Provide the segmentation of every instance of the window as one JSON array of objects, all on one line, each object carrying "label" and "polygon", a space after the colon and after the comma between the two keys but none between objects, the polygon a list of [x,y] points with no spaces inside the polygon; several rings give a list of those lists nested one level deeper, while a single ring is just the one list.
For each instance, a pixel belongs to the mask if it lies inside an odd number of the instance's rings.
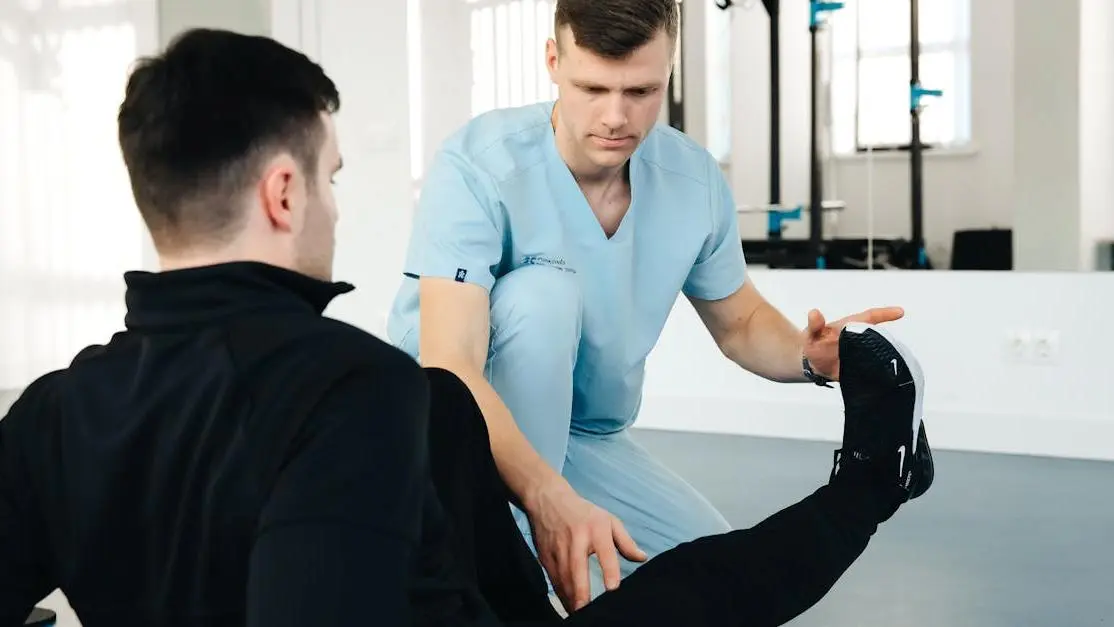
[{"label": "window", "polygon": [[[426,124],[427,107],[440,108],[437,98],[457,97],[450,93],[423,94],[423,69],[436,75],[442,72],[471,74],[471,93],[466,112],[472,117],[497,108],[520,106],[557,98],[557,90],[550,80],[544,64],[545,43],[551,35],[556,3],[551,0],[444,0],[461,3],[455,7],[463,7],[463,19],[457,19],[456,13],[448,24],[438,23],[434,29],[449,28],[448,39],[456,41],[456,35],[464,35],[470,43],[470,58],[461,56],[456,49],[447,57],[443,48],[439,49],[438,31],[423,33],[425,12],[437,5],[425,0],[407,0],[409,77],[411,110],[410,123],[411,173],[414,183],[415,198],[419,197],[425,159],[431,147],[425,145],[429,136],[435,136],[444,129],[430,129]],[[448,117],[455,120],[463,111],[457,111],[454,104]]]},{"label": "window", "polygon": [[498,108],[520,106],[557,98],[557,90],[550,80],[544,64],[545,43],[551,35],[556,3],[548,0],[465,0],[471,7],[472,76],[472,114],[476,115]]},{"label": "window", "polygon": [[[843,9],[827,15],[831,35],[832,57],[831,87],[833,148],[838,153],[862,151],[869,147],[876,149],[908,148],[911,139],[910,116],[910,2],[889,0],[848,0]],[[944,91],[941,97],[926,96],[923,100],[920,118],[922,144],[938,146],[961,145],[970,140],[970,0],[919,0],[919,81],[923,88]]]},{"label": "window", "polygon": [[727,163],[730,158],[732,136],[731,131],[732,108],[731,47],[732,10],[721,9],[713,2],[707,2],[703,7],[705,22],[705,37],[704,48],[706,68],[706,90],[705,95],[707,149],[721,163]]},{"label": "window", "polygon": [[421,32],[422,4],[420,0],[407,0],[407,21],[408,95],[410,106],[409,130],[410,134],[411,177],[415,182],[422,178],[423,164],[423,140],[422,63],[422,41]]},{"label": "window", "polygon": [[153,42],[157,26],[153,6],[138,19],[129,4],[102,2],[76,7],[65,3],[27,3],[0,17],[0,299],[0,389],[18,389],[45,372],[67,365],[75,352],[85,345],[103,342],[121,326],[124,314],[122,272],[142,267],[145,233],[136,210],[116,140],[115,118],[129,68],[138,55],[153,52],[142,42]]}]

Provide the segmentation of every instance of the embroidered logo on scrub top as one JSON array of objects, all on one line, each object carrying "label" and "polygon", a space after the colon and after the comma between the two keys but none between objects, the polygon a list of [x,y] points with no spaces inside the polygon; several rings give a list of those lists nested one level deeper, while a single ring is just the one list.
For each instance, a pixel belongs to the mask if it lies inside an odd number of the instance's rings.
[{"label": "embroidered logo on scrub top", "polygon": [[463,268],[457,268],[455,276],[455,280],[458,282],[464,282],[467,274],[467,270]]},{"label": "embroidered logo on scrub top", "polygon": [[533,255],[527,255],[522,258],[522,266],[532,265],[547,266],[564,272],[575,273],[575,269],[568,266],[565,260],[559,257],[554,257],[542,254],[537,254]]}]

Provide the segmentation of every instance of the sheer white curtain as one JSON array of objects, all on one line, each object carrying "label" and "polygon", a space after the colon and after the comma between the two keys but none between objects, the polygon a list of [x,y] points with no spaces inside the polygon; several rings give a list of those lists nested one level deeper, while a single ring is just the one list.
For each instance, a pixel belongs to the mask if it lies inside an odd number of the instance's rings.
[{"label": "sheer white curtain", "polygon": [[410,99],[411,172],[418,195],[424,170],[444,139],[473,117],[496,108],[519,106],[557,98],[557,88],[550,81],[545,65],[545,43],[551,35],[555,4],[552,0],[406,0],[408,16],[408,44]]},{"label": "sheer white curtain", "polygon": [[143,267],[146,237],[132,199],[115,136],[115,117],[129,68],[137,56],[152,53],[157,39],[157,24],[153,0],[59,0],[55,2],[4,1],[0,7],[0,390],[16,390],[48,371],[67,365],[75,352],[85,345],[106,341],[123,324],[123,271]]},{"label": "sheer white curtain", "polygon": [[557,90],[549,78],[544,62],[545,44],[553,29],[555,2],[544,0],[465,0],[471,7],[471,29],[473,88],[472,93],[472,114],[476,115],[496,108],[520,106],[557,98]]}]

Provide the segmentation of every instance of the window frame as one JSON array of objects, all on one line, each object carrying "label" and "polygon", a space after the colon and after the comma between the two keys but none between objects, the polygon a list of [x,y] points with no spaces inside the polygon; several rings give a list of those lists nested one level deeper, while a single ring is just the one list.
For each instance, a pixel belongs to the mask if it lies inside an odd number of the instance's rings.
[{"label": "window frame", "polygon": [[[921,148],[929,152],[944,150],[967,150],[973,141],[971,130],[972,104],[971,91],[971,44],[970,21],[972,0],[945,0],[954,4],[958,20],[953,37],[943,42],[919,42],[920,56],[943,53],[950,54],[955,68],[955,78],[950,85],[929,85],[922,83],[924,88],[950,90],[955,110],[953,126],[954,141],[924,141],[922,128]],[[911,137],[898,141],[872,143],[863,141],[860,85],[862,81],[864,60],[889,59],[903,59],[908,66],[911,45],[864,46],[861,35],[862,5],[855,0],[851,0],[845,10],[852,11],[855,31],[854,54],[840,54],[833,51],[831,57],[832,64],[852,62],[854,66],[854,81],[849,84],[832,83],[832,90],[852,89],[851,98],[854,102],[852,127],[854,146],[852,151],[842,150],[835,152],[836,156],[848,156],[869,153],[903,153],[911,150]],[[934,106],[933,97],[927,96],[924,106]],[[833,115],[831,119],[833,124],[840,124]],[[837,99],[834,93],[830,103]],[[909,108],[903,110],[909,116]]]}]

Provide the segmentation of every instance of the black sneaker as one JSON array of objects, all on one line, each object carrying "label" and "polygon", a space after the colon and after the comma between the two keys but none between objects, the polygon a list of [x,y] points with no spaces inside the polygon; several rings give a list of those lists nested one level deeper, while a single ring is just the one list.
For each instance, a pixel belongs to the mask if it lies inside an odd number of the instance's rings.
[{"label": "black sneaker", "polygon": [[867,470],[874,477],[892,477],[896,500],[900,503],[919,497],[927,491],[934,479],[933,459],[922,418],[924,378],[919,364],[910,351],[881,327],[860,323],[851,323],[842,331],[839,339],[840,383],[845,412],[845,424],[842,448],[836,451],[831,479],[852,468]]}]

